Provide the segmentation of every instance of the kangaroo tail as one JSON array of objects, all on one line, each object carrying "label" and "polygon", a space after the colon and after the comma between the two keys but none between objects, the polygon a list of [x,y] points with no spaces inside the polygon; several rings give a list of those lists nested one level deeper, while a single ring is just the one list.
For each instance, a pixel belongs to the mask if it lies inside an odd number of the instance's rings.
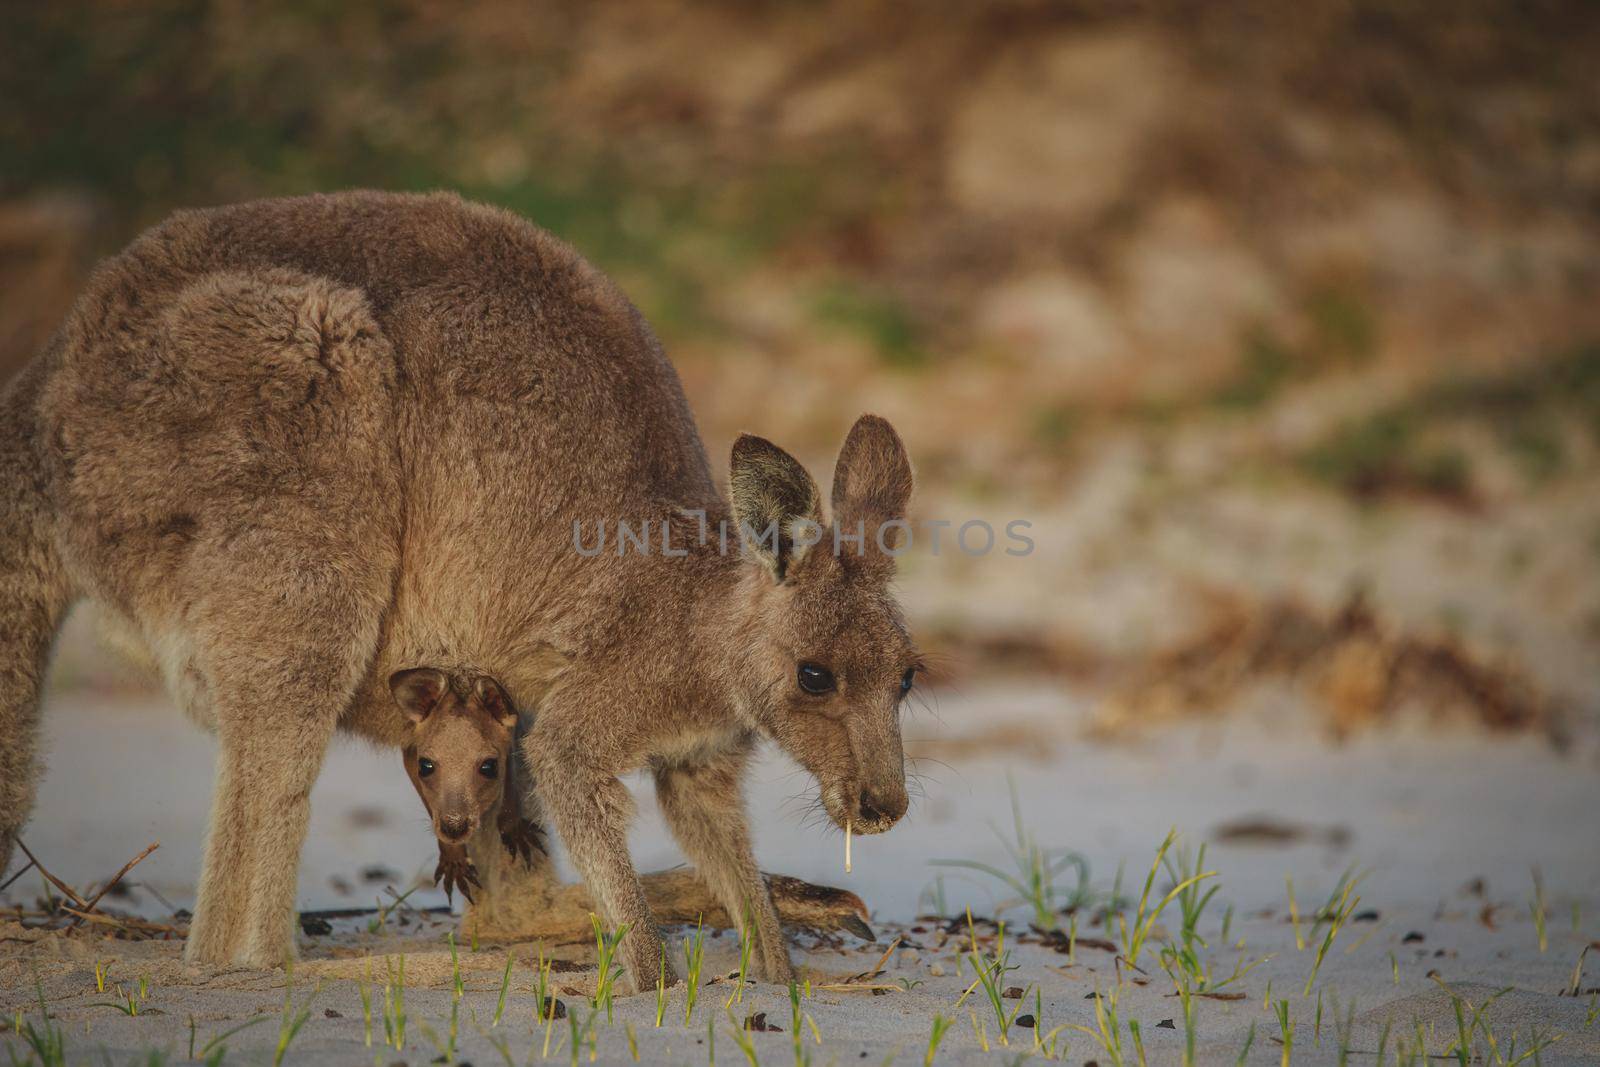
[{"label": "kangaroo tail", "polygon": [[30,814],[41,769],[37,752],[40,695],[54,639],[71,600],[70,586],[49,531],[50,509],[40,455],[36,400],[47,360],[37,360],[0,391],[0,875],[9,865],[16,838]]}]

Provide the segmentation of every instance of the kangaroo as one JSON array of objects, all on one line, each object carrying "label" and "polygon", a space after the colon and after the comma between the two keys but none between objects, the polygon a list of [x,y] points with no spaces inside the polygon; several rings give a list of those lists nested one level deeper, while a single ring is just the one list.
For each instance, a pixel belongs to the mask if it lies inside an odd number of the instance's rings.
[{"label": "kangaroo", "polygon": [[[174,215],[98,268],[55,338],[0,397],[0,858],[5,863],[34,799],[39,687],[61,619],[72,602],[89,599],[141,634],[176,701],[220,739],[213,804],[186,959],[197,964],[276,968],[292,955],[295,888],[312,787],[335,729],[403,749],[411,729],[385,682],[417,662],[498,679],[518,712],[537,715],[518,747],[539,808],[550,817],[605,923],[631,929],[619,952],[636,989],[674,976],[626,839],[632,803],[619,775],[647,768],[669,829],[715,901],[753,924],[758,977],[783,982],[792,972],[772,895],[754,860],[740,786],[755,744],[768,737],[817,779],[821,807],[841,830],[885,832],[908,809],[898,712],[920,660],[889,588],[913,480],[905,448],[886,420],[863,415],[846,436],[833,475],[830,522],[811,474],[776,444],[745,434],[732,445],[728,498],[719,491],[675,371],[634,306],[571,248],[515,215],[448,196],[355,192],[264,201]],[[650,551],[590,551],[579,532],[650,529]]]},{"label": "kangaroo", "polygon": [[491,678],[479,676],[467,684],[435,668],[414,668],[394,673],[388,682],[396,703],[413,725],[413,735],[402,751],[406,771],[429,815],[439,845],[439,861],[433,877],[451,899],[455,887],[472,903],[472,886],[482,886],[465,845],[492,812],[501,841],[512,858],[531,863],[534,850],[544,853],[538,826],[523,818],[512,771],[512,747],[519,718],[503,688]]}]

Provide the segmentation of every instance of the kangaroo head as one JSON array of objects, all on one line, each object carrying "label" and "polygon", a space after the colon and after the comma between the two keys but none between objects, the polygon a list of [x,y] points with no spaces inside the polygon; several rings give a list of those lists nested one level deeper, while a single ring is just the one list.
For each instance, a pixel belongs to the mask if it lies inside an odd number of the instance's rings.
[{"label": "kangaroo head", "polygon": [[912,688],[920,662],[889,586],[903,538],[913,475],[903,444],[888,422],[869,414],[855,423],[840,453],[834,475],[830,526],[825,522],[815,481],[793,457],[764,439],[743,434],[733,446],[730,485],[745,556],[755,570],[742,585],[752,623],[745,639],[754,678],[745,698],[758,726],[818,779],[823,807],[834,824],[868,834],[888,830],[908,808],[899,716],[901,703]]},{"label": "kangaroo head", "polygon": [[398,671],[389,680],[394,700],[412,724],[411,738],[403,753],[430,813],[436,835],[441,841],[458,843],[469,839],[503,794],[517,719],[516,711],[498,682],[480,675],[458,689],[444,672],[429,667]]}]

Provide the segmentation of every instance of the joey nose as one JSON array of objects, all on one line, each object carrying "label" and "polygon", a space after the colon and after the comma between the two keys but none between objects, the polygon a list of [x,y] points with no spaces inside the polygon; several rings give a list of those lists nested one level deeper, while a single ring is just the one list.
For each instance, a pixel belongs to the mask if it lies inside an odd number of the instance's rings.
[{"label": "joey nose", "polygon": [[461,841],[469,835],[471,830],[470,822],[466,817],[458,815],[447,815],[441,817],[439,821],[439,831],[442,836],[453,841]]}]

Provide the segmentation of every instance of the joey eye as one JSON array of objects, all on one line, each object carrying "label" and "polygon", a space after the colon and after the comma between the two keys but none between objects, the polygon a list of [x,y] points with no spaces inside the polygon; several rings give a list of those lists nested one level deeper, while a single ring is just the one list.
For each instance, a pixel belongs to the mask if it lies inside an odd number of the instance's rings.
[{"label": "joey eye", "polygon": [[498,760],[491,758],[483,761],[478,768],[480,774],[486,778],[493,779],[497,776],[498,768]]},{"label": "joey eye", "polygon": [[419,760],[418,765],[418,770],[419,776],[425,778],[431,775],[435,769],[434,761],[424,758]]},{"label": "joey eye", "polygon": [[916,668],[908,668],[900,680],[900,691],[902,695],[909,693],[914,684],[916,671]]},{"label": "joey eye", "polygon": [[831,670],[816,664],[804,662],[798,665],[797,681],[800,687],[806,692],[813,695],[824,695],[836,689],[836,682]]}]

